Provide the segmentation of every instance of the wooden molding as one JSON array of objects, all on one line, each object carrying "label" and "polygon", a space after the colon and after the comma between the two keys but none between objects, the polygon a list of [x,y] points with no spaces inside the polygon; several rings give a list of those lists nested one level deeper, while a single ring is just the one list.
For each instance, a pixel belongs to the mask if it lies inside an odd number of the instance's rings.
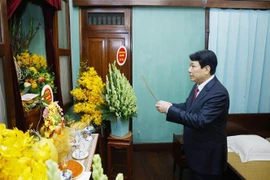
[{"label": "wooden molding", "polygon": [[206,8],[204,7],[215,8],[231,8],[252,9],[270,9],[270,0],[207,0],[207,2],[205,6],[202,1],[203,0],[128,0],[130,1],[124,0],[74,0],[73,3],[74,6],[86,6],[90,7],[97,6],[117,7],[126,6],[159,6],[180,7],[201,7]]},{"label": "wooden molding", "polygon": [[241,0],[209,0],[206,7],[215,8],[231,8],[248,9],[270,9],[270,1],[263,1],[245,0],[247,1]]},{"label": "wooden molding", "polygon": [[[133,149],[135,152],[146,151],[172,151],[172,142],[170,143],[134,143],[133,145]],[[172,138],[173,140],[173,135]]]},{"label": "wooden molding", "polygon": [[259,135],[263,137],[270,137],[270,113],[253,113],[251,114],[229,114],[227,124],[226,131],[228,136],[240,134],[255,134]]}]

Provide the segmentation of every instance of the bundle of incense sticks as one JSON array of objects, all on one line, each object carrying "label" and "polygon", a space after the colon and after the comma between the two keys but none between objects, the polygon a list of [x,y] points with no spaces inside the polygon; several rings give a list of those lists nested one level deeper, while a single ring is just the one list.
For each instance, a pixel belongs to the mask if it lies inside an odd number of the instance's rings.
[{"label": "bundle of incense sticks", "polygon": [[146,86],[152,95],[155,99],[157,101],[158,101],[156,97],[148,84],[143,75],[141,75],[142,78]]}]

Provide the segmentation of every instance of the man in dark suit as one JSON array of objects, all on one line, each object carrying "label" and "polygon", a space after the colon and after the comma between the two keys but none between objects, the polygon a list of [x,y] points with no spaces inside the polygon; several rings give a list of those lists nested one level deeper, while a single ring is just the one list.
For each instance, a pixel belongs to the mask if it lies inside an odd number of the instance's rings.
[{"label": "man in dark suit", "polygon": [[227,164],[227,145],[226,128],[229,106],[229,95],[225,87],[220,82],[214,74],[215,74],[217,63],[217,58],[214,52],[209,50],[201,50],[190,55],[190,66],[188,70],[191,81],[196,82],[193,87],[185,103],[173,103],[162,101],[157,102],[156,108],[159,112],[167,114],[166,120],[184,125],[184,147],[189,166],[188,176],[190,180],[211,180],[222,179],[222,175],[226,168]]}]

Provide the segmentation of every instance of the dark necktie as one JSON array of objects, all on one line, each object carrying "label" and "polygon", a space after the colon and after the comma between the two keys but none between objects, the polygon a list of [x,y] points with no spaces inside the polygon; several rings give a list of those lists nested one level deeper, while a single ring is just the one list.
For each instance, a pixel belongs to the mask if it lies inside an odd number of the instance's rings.
[{"label": "dark necktie", "polygon": [[197,95],[199,91],[198,87],[197,85],[194,91],[193,101],[192,99],[193,102],[197,96]]}]

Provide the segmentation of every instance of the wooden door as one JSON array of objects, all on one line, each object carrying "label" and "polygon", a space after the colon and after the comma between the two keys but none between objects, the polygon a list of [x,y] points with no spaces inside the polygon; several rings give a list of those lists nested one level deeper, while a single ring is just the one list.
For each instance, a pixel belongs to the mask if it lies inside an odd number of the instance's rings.
[{"label": "wooden door", "polygon": [[[104,83],[106,82],[106,75],[108,71],[108,64],[115,61],[118,48],[122,45],[126,46],[127,52],[127,57],[126,62],[122,67],[117,67],[123,72],[131,84],[132,80],[132,62],[130,50],[131,38],[130,26],[131,20],[131,8],[81,8],[81,61],[87,60],[88,67],[94,67],[97,72],[102,78]],[[107,171],[107,138],[110,132],[110,126],[109,122],[104,121],[105,124],[103,132],[99,139],[99,143],[97,151],[100,155],[102,159],[102,162],[105,172]],[[132,129],[132,126],[129,127]]]},{"label": "wooden door", "polygon": [[82,56],[81,60],[86,60],[89,67],[94,67],[97,72],[102,78],[104,83],[106,80],[106,75],[108,71],[108,64],[112,63],[116,60],[116,56],[118,48],[122,45],[126,46],[127,52],[127,58],[126,63],[122,66],[118,67],[131,83],[132,77],[132,66],[130,48],[130,21],[131,16],[130,14],[131,10],[126,8],[104,8],[100,9],[96,8],[90,9],[82,9],[82,39],[81,43],[82,51]]},{"label": "wooden door", "polygon": [[[87,40],[88,66],[93,67],[94,67],[105,83],[108,66],[109,63],[113,63],[116,59],[116,55],[118,48],[122,45],[126,46],[127,48],[128,40],[128,35],[124,34],[119,35],[115,34],[103,34],[99,35],[92,35],[88,36]],[[122,73],[124,73],[126,77],[130,80],[131,78],[131,70],[130,53],[128,53],[127,60],[125,64],[123,66],[119,67]]]}]

